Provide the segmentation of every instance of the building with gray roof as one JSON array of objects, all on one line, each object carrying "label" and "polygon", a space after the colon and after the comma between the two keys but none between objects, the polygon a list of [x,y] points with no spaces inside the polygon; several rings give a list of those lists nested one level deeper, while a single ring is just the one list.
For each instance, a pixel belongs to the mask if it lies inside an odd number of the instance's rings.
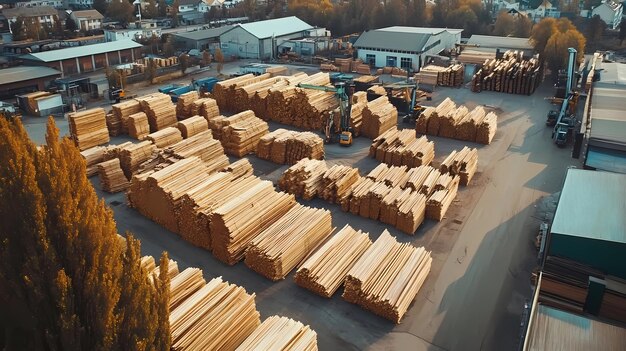
[{"label": "building with gray roof", "polygon": [[235,25],[227,25],[221,27],[199,30],[184,32],[180,32],[173,34],[173,38],[175,45],[179,48],[188,50],[191,49],[196,49],[201,51],[207,49],[211,49],[215,46],[218,46],[220,41],[220,36],[224,33],[232,29]]},{"label": "building with gray roof", "polygon": [[462,29],[437,28],[413,27],[394,26],[362,32],[354,45],[357,50],[359,58],[375,67],[399,67],[416,71],[425,65],[427,55],[436,55],[445,50],[453,49],[455,45],[460,44]]},{"label": "building with gray roof", "polygon": [[12,97],[19,93],[28,92],[45,89],[49,82],[61,76],[61,72],[55,69],[47,67],[18,66],[4,69],[0,69],[0,96],[6,97],[10,96]]}]

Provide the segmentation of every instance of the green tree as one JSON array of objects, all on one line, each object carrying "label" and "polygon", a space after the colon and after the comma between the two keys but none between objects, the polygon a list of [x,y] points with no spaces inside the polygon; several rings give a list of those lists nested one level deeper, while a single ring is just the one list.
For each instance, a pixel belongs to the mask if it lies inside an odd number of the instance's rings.
[{"label": "green tree", "polygon": [[180,3],[179,4],[179,0],[174,0],[170,13],[170,15],[172,18],[172,27],[177,27],[179,24],[179,20],[178,16]]},{"label": "green tree", "polygon": [[107,12],[108,4],[107,0],[94,0],[93,3],[93,8],[102,14],[106,14]]},{"label": "green tree", "polygon": [[584,51],[586,42],[585,38],[567,18],[556,19],[544,19],[534,26],[531,38],[533,40],[536,50],[542,55],[548,66],[548,68],[554,72],[566,66],[568,58],[568,48],[571,47],[576,49],[579,53],[578,57],[580,63],[584,58]]},{"label": "green tree", "polygon": [[124,26],[126,26],[134,20],[134,6],[129,1],[125,0],[111,0],[108,6],[107,11],[107,16],[111,18],[116,21],[120,22]]},{"label": "green tree", "polygon": [[64,138],[60,140],[53,118],[49,118],[45,145],[40,149],[30,140],[19,119],[8,120],[0,117],[0,241],[0,308],[3,316],[10,316],[11,323],[4,324],[7,349],[32,350],[139,350],[156,349],[152,345],[159,345],[159,350],[169,350],[169,335],[158,334],[156,330],[167,330],[167,307],[169,294],[167,281],[162,275],[153,287],[139,261],[139,243],[130,236],[125,250],[120,246],[112,211],[99,199],[85,174],[85,163],[71,140]]},{"label": "green tree", "polygon": [[588,32],[586,36],[587,40],[591,42],[595,41],[600,39],[604,33],[606,27],[606,23],[601,19],[599,15],[594,15],[589,21],[588,28]]},{"label": "green tree", "polygon": [[221,49],[219,47],[215,49],[215,59],[218,64],[217,66],[217,70],[218,74],[221,74],[222,68],[223,70],[224,56]]},{"label": "green tree", "polygon": [[522,15],[521,15],[516,18],[515,23],[514,37],[526,38],[529,38],[531,35],[533,24],[531,20],[526,16]]},{"label": "green tree", "polygon": [[619,36],[618,36],[620,40],[620,45],[622,45],[624,40],[625,38],[626,40],[626,20],[624,17],[621,21],[620,26]]},{"label": "green tree", "polygon": [[143,8],[142,9],[142,17],[149,18],[154,18],[158,17],[159,13],[156,0],[148,0],[145,7]]},{"label": "green tree", "polygon": [[508,36],[513,34],[515,30],[516,25],[515,20],[512,16],[505,11],[501,11],[498,15],[495,22],[494,26],[493,35],[500,36]]},{"label": "green tree", "polygon": [[66,30],[70,31],[74,31],[78,29],[77,25],[75,21],[68,17],[66,20],[65,27]]}]

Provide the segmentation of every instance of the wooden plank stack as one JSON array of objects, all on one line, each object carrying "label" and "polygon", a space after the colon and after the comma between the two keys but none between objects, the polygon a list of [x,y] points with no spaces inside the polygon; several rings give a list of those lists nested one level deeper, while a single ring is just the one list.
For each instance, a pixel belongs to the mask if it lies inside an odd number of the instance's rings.
[{"label": "wooden plank stack", "polygon": [[531,95],[542,81],[543,69],[537,54],[528,60],[524,58],[524,53],[510,50],[504,53],[502,59],[491,59],[485,60],[483,66],[474,75],[471,82],[471,89],[473,92],[488,91],[494,91],[515,94]]},{"label": "wooden plank stack", "polygon": [[204,161],[208,171],[210,173],[221,170],[229,165],[228,159],[224,153],[224,150],[220,142],[212,138],[210,131],[206,131],[179,142],[163,150],[162,153],[170,158],[179,159],[186,159],[192,157],[197,157]]},{"label": "wooden plank stack", "polygon": [[343,296],[346,301],[357,304],[374,313],[397,323],[401,320],[429,274],[432,262],[431,253],[422,247],[417,248],[407,243],[400,244],[385,230],[381,235],[350,270],[346,278]]},{"label": "wooden plank stack", "polygon": [[439,169],[442,174],[449,174],[453,176],[460,176],[460,185],[467,186],[473,177],[477,169],[478,161],[478,152],[476,148],[470,148],[466,146],[458,153],[455,149],[442,163]]},{"label": "wooden plank stack", "polygon": [[259,158],[271,161],[280,164],[287,164],[292,165],[305,158],[321,160],[324,156],[324,148],[323,140],[315,134],[308,132],[298,132],[282,129],[278,129],[261,138],[257,146],[256,154]]},{"label": "wooden plank stack", "polygon": [[453,65],[446,67],[431,65],[426,66],[421,69],[419,73],[415,74],[415,79],[421,84],[425,84],[434,86],[439,85],[439,86],[458,87],[462,85],[464,81],[464,69],[462,64],[454,64]]},{"label": "wooden plank stack", "polygon": [[467,64],[482,65],[485,61],[493,59],[496,57],[495,52],[489,52],[473,50],[465,49],[467,50],[463,50],[459,56],[457,56],[457,60],[462,63]]},{"label": "wooden plank stack", "polygon": [[271,74],[267,73],[257,76],[248,74],[219,82],[214,86],[212,93],[213,96],[217,102],[220,109],[225,111],[238,112],[242,111],[238,107],[234,98],[235,94],[235,90],[239,87],[251,84],[271,78]]},{"label": "wooden plank stack", "polygon": [[258,350],[275,351],[289,350],[296,351],[317,351],[317,334],[313,330],[299,322],[286,317],[272,316],[264,321],[261,325],[257,327],[251,335],[235,350],[238,351],[254,351]]},{"label": "wooden plank stack", "polygon": [[476,142],[476,134],[478,126],[480,126],[486,115],[486,112],[482,106],[477,106],[458,122],[454,138],[460,140]]},{"label": "wooden plank stack", "polygon": [[104,161],[104,152],[106,148],[101,146],[97,146],[90,148],[80,152],[82,157],[85,159],[86,165],[86,172],[88,178],[98,173],[98,169],[97,164]]},{"label": "wooden plank stack", "polygon": [[141,164],[149,159],[157,150],[156,146],[151,141],[144,141],[137,144],[132,144],[119,149],[119,155],[121,166],[127,178],[130,179],[134,173],[138,171]]},{"label": "wooden plank stack", "polygon": [[107,128],[110,136],[116,136],[121,134],[122,132],[122,120],[117,117],[112,111],[109,111],[105,116]]},{"label": "wooden plank stack", "polygon": [[174,127],[168,127],[155,132],[150,134],[145,138],[155,144],[157,148],[164,148],[171,145],[175,144],[183,140],[180,130]]},{"label": "wooden plank stack", "polygon": [[[267,123],[254,115],[251,110],[247,110],[238,115],[232,116],[231,119],[237,118],[237,122],[229,123],[222,129],[222,143],[227,154],[239,157],[254,152],[261,137],[269,133],[269,127]],[[243,114],[245,117],[241,118],[236,117]]]},{"label": "wooden plank stack", "polygon": [[262,231],[274,223],[292,208],[296,204],[293,195],[276,192],[271,182],[263,181],[253,186],[243,190],[240,194],[213,211],[210,218],[211,243],[214,256],[223,262],[232,265],[242,259],[246,250],[250,250],[249,246]]},{"label": "wooden plank stack", "polygon": [[147,114],[151,132],[155,132],[171,126],[175,125],[177,121],[176,114],[176,106],[173,104],[169,95],[161,93],[152,94],[137,98],[141,105],[141,110]]},{"label": "wooden plank stack", "polygon": [[143,112],[139,112],[128,116],[127,121],[127,129],[129,136],[138,140],[143,140],[150,132],[150,128],[147,115]]},{"label": "wooden plank stack", "polygon": [[444,217],[449,207],[456,197],[460,178],[455,176],[443,186],[439,186],[435,185],[435,191],[430,195],[426,204],[426,217],[440,222]]},{"label": "wooden plank stack", "polygon": [[330,298],[336,292],[343,282],[348,272],[365,252],[372,244],[367,232],[357,231],[348,225],[346,225],[303,263],[298,269],[294,279],[297,284],[323,297]]},{"label": "wooden plank stack", "polygon": [[493,112],[489,112],[481,122],[481,124],[477,126],[476,139],[476,143],[486,144],[486,145],[490,144],[494,137],[497,129],[497,115]]},{"label": "wooden plank stack", "polygon": [[215,117],[219,116],[220,112],[219,107],[214,99],[210,98],[202,98],[197,100],[192,103],[191,111],[191,115],[200,115],[204,117],[208,121]]},{"label": "wooden plank stack", "polygon": [[430,141],[424,136],[417,138],[414,130],[409,129],[399,130],[393,127],[373,140],[369,153],[370,157],[376,158],[378,161],[397,166],[404,165],[410,168],[425,165],[429,165],[433,160],[435,155],[434,150],[434,143]]},{"label": "wooden plank stack", "polygon": [[293,269],[311,252],[325,240],[333,231],[330,212],[326,210],[311,208],[297,204],[281,217],[252,240],[245,256],[246,265],[260,274],[273,281],[282,279]]},{"label": "wooden plank stack", "polygon": [[82,151],[95,146],[104,144],[109,142],[109,133],[107,127],[105,113],[104,109],[100,108],[95,108],[83,111],[68,114],[70,135],[76,146]]},{"label": "wooden plank stack", "polygon": [[281,177],[278,184],[281,189],[305,200],[310,200],[318,194],[322,189],[322,179],[325,173],[328,169],[325,161],[306,159],[302,159],[285,171]]},{"label": "wooden plank stack", "polygon": [[199,100],[199,93],[194,90],[183,94],[178,97],[176,104],[176,113],[179,120],[185,119],[192,116],[191,112],[193,104],[196,100]]},{"label": "wooden plank stack", "polygon": [[115,158],[110,160],[102,162],[98,164],[98,170],[100,178],[101,186],[102,190],[110,193],[114,193],[118,192],[123,191],[128,188],[129,184],[128,180],[125,176],[121,168],[119,159]]},{"label": "wooden plank stack", "polygon": [[180,131],[182,135],[182,138],[186,139],[193,136],[208,130],[208,121],[204,117],[197,115],[192,117],[178,122],[177,127]]},{"label": "wooden plank stack", "polygon": [[340,199],[346,196],[352,185],[356,183],[360,177],[358,169],[342,165],[332,165],[323,175],[321,181],[321,188],[318,194],[318,196],[332,203],[337,203],[337,199]]},{"label": "wooden plank stack", "polygon": [[367,93],[363,91],[359,91],[354,93],[351,98],[351,104],[350,119],[349,123],[350,127],[354,136],[358,136],[361,134],[361,130],[363,122],[363,111],[367,105]]},{"label": "wooden plank stack", "polygon": [[391,104],[386,95],[378,98],[368,103],[362,112],[362,125],[361,130],[362,134],[372,139],[377,137],[397,125],[397,121],[398,113],[396,108]]},{"label": "wooden plank stack", "polygon": [[172,311],[188,298],[207,284],[203,276],[202,271],[198,268],[189,267],[172,278],[170,282],[170,300],[169,307]]},{"label": "wooden plank stack", "polygon": [[112,113],[116,118],[114,119],[121,121],[121,133],[124,134],[128,133],[128,127],[127,123],[130,116],[142,111],[140,101],[133,99],[131,99],[112,105]]}]

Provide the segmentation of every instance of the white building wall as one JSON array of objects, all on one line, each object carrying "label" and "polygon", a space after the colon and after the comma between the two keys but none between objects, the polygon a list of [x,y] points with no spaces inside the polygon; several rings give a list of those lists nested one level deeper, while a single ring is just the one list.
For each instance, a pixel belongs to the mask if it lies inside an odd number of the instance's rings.
[{"label": "white building wall", "polygon": [[236,27],[220,36],[220,40],[222,51],[225,56],[234,56],[242,58],[260,58],[259,51],[260,40],[255,37],[240,27]]},{"label": "white building wall", "polygon": [[609,28],[613,29],[617,29],[619,27],[622,17],[623,7],[621,4],[617,11],[613,11],[609,6],[605,4],[601,4],[601,5],[592,10],[592,17],[597,15],[606,23]]},{"label": "white building wall", "polygon": [[387,57],[395,57],[396,61],[396,67],[401,67],[401,58],[410,58],[412,62],[412,66],[413,70],[417,70],[419,62],[418,63],[419,57],[417,54],[402,53],[385,51],[379,51],[362,49],[358,49],[358,58],[367,63],[368,61],[368,55],[373,55],[375,59],[374,67],[383,67],[387,66]]}]

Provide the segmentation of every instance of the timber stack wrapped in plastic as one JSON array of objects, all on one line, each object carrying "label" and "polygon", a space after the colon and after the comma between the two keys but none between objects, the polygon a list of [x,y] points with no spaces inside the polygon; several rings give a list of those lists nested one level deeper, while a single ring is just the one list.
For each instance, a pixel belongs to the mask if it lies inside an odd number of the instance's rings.
[{"label": "timber stack wrapped in plastic", "polygon": [[197,115],[192,117],[178,122],[177,127],[180,131],[184,139],[188,138],[208,130],[208,121],[204,117]]},{"label": "timber stack wrapped in plastic", "polygon": [[197,91],[194,90],[183,94],[178,97],[176,104],[176,113],[178,120],[182,120],[192,116],[191,112],[192,108],[194,102],[200,98]]},{"label": "timber stack wrapped in plastic", "polygon": [[381,135],[381,134],[397,125],[398,112],[385,95],[367,103],[366,107],[362,110],[362,122],[361,133],[369,138],[373,139]]},{"label": "timber stack wrapped in plastic", "polygon": [[370,157],[376,158],[378,161],[397,166],[404,165],[410,168],[417,167],[423,165],[429,165],[433,160],[435,156],[434,147],[434,143],[430,141],[424,136],[417,138],[414,130],[410,129],[399,130],[394,127],[373,140],[369,153]]},{"label": "timber stack wrapped in plastic", "polygon": [[322,190],[322,178],[328,169],[325,161],[306,159],[302,159],[285,171],[281,177],[278,184],[282,190],[295,195],[296,197],[300,197],[306,200],[310,200],[316,196]]},{"label": "timber stack wrapped in plastic", "polygon": [[169,95],[161,93],[156,93],[136,98],[141,104],[141,110],[147,114],[151,132],[155,132],[174,125],[177,123],[176,112],[176,106],[173,104]]},{"label": "timber stack wrapped in plastic", "polygon": [[333,231],[330,211],[307,207],[297,204],[252,240],[245,254],[245,264],[258,273],[273,281],[283,279],[292,270],[311,252],[328,238]]},{"label": "timber stack wrapped in plastic", "polygon": [[69,124],[69,129],[71,137],[77,147],[82,151],[98,145],[101,145],[109,142],[109,132],[107,128],[105,112],[103,108],[95,108],[87,110],[68,114]]},{"label": "timber stack wrapped in plastic", "polygon": [[372,244],[367,232],[357,231],[347,225],[322,246],[301,265],[298,269],[294,279],[297,284],[323,297],[330,298],[339,288],[343,282],[348,272],[365,252]]},{"label": "timber stack wrapped in plastic", "polygon": [[316,332],[299,322],[286,317],[272,316],[264,321],[261,325],[257,327],[251,335],[235,350],[238,351],[254,351],[258,350],[277,351],[285,350],[302,351],[314,351],[318,350],[317,343],[317,336]]},{"label": "timber stack wrapped in plastic", "polygon": [[514,94],[531,95],[542,81],[543,69],[539,59],[539,54],[535,55],[529,59],[524,59],[524,52],[510,50],[505,52],[501,60],[496,58],[485,60],[482,66],[474,75],[471,82],[471,89],[473,92],[488,91],[493,91]]},{"label": "timber stack wrapped in plastic", "polygon": [[256,156],[262,159],[269,160],[275,163],[292,165],[305,158],[314,159],[323,159],[324,155],[324,148],[323,140],[315,134],[308,132],[298,132],[282,129],[278,129],[261,138],[257,146]]},{"label": "timber stack wrapped in plastic", "polygon": [[346,301],[357,304],[378,315],[397,323],[401,320],[429,274],[432,262],[431,252],[427,251],[422,247],[417,248],[407,243],[400,244],[385,230],[381,235],[350,270],[347,275],[343,297]]}]

